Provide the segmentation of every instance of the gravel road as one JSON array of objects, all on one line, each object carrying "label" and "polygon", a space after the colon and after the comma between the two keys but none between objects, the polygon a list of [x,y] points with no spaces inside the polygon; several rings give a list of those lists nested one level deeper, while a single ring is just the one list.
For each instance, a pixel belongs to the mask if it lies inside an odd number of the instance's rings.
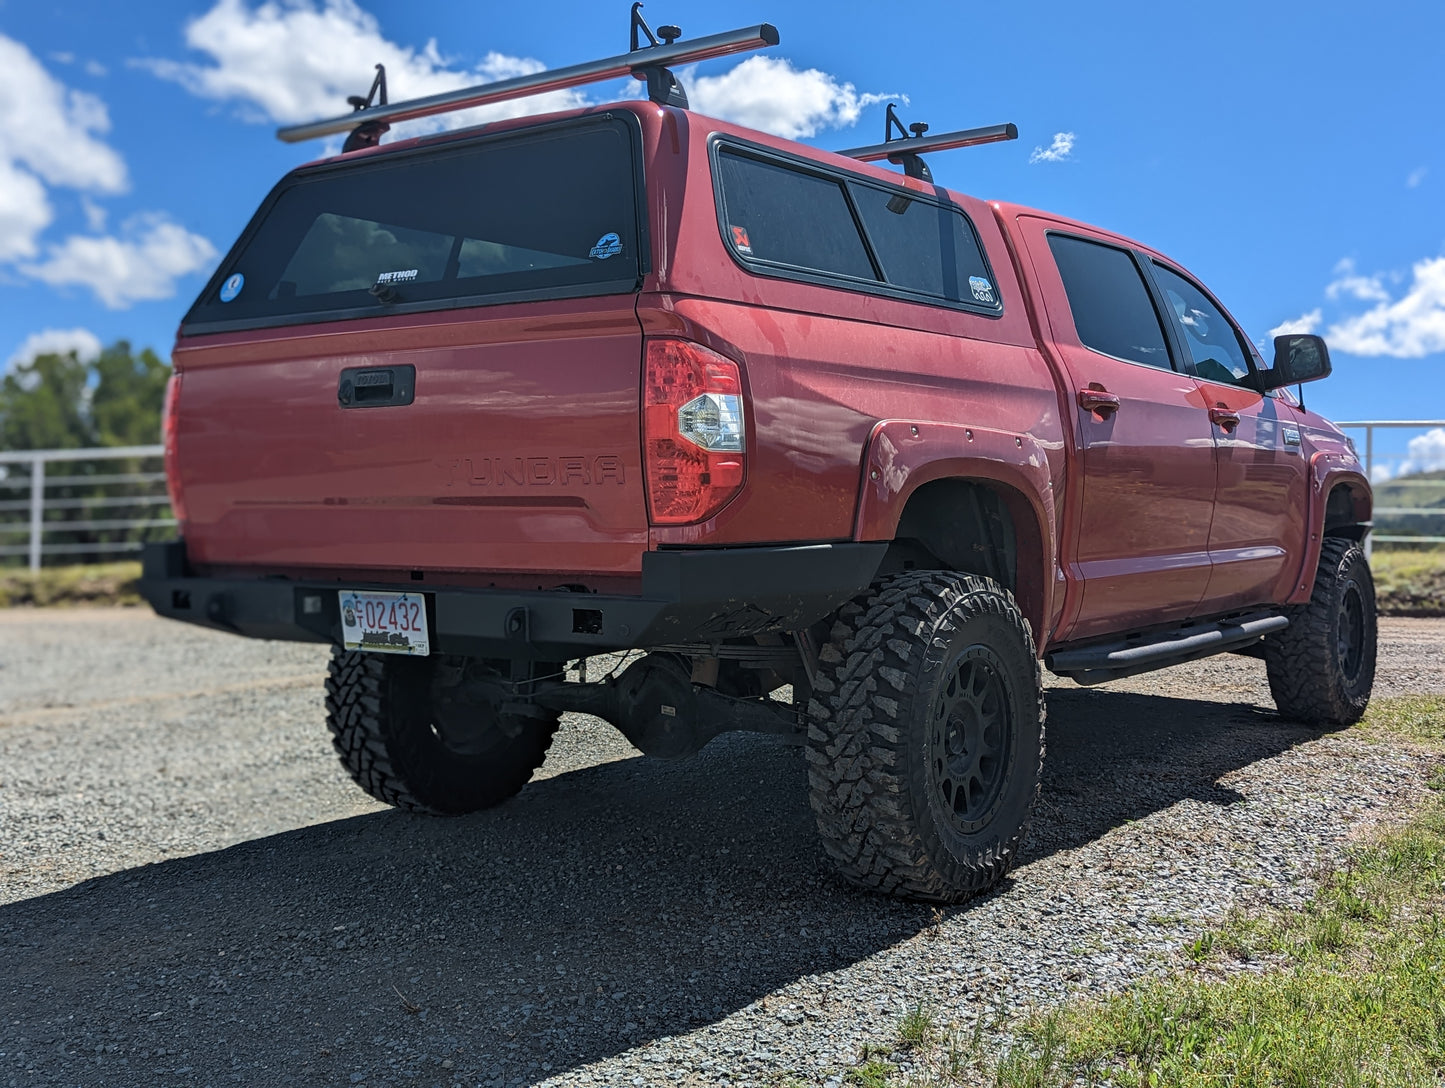
[{"label": "gravel road", "polygon": [[[1049,695],[1049,750],[1041,807],[1023,864],[996,894],[945,912],[856,893],[834,880],[815,841],[800,752],[770,737],[725,736],[688,762],[646,760],[599,722],[569,716],[538,779],[507,805],[478,816],[438,821],[382,809],[351,786],[331,753],[322,718],[323,648],[250,642],[164,622],[132,609],[0,613],[0,1085],[772,1085],[790,1071],[806,1083],[836,1085],[865,1042],[891,1042],[902,1012],[920,1001],[964,1026],[981,1014],[1119,986],[1161,967],[1202,926],[1239,901],[1299,902],[1353,834],[1422,795],[1423,759],[1350,734],[1324,735],[1276,719],[1258,660],[1227,656],[1087,691],[1059,681]],[[1386,619],[1378,693],[1445,692],[1445,621]]]}]

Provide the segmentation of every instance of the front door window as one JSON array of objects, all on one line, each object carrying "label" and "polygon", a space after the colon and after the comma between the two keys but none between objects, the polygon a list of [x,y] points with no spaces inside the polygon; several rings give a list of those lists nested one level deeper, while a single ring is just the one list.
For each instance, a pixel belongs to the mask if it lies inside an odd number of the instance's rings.
[{"label": "front door window", "polygon": [[1207,381],[1236,385],[1244,385],[1251,372],[1246,351],[1233,325],[1198,287],[1164,265],[1154,262],[1154,273],[1159,287],[1173,310],[1194,363],[1196,375]]}]

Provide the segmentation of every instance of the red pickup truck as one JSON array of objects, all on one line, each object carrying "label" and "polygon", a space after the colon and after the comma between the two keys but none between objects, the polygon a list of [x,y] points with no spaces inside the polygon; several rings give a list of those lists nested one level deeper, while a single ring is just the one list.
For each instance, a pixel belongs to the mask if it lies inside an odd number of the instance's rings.
[{"label": "red pickup truck", "polygon": [[[806,745],[811,798],[824,846],[850,880],[896,894],[953,902],[996,883],[1015,859],[1038,787],[1044,711],[1039,665],[1088,685],[1225,651],[1262,655],[1281,715],[1326,725],[1357,720],[1371,693],[1375,655],[1374,594],[1361,543],[1370,526],[1372,493],[1349,440],[1286,389],[1329,373],[1328,351],[1316,336],[1277,337],[1271,365],[1201,282],[1164,254],[1105,230],[1008,203],[988,203],[912,176],[647,100],[521,120],[349,151],[293,171],[268,197],[182,322],[165,416],[166,465],[182,539],[147,550],[143,592],[159,614],[247,636],[332,643],[327,718],[344,765],[374,798],[411,810],[459,814],[502,802],[529,780],[565,710],[600,715],[650,755],[686,755],[729,728],[779,733]],[[632,652],[603,678],[592,658]]]}]

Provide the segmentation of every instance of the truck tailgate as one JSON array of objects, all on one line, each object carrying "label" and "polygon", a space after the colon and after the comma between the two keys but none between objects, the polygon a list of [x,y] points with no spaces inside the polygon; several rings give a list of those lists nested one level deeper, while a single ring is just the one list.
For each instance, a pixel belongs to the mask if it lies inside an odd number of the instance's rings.
[{"label": "truck tailgate", "polygon": [[[190,561],[201,565],[409,571],[637,573],[647,541],[647,517],[640,459],[640,382],[642,339],[632,294],[548,301],[183,339],[174,357],[180,378],[175,471],[186,509],[185,533]],[[382,403],[403,398],[414,366],[414,393],[410,403]]]}]

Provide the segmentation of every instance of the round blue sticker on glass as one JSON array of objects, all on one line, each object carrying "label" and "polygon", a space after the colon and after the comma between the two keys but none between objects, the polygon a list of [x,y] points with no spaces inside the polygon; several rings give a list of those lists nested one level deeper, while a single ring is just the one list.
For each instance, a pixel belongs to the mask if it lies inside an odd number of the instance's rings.
[{"label": "round blue sticker on glass", "polygon": [[230,276],[224,283],[219,292],[219,298],[221,302],[228,303],[238,296],[244,285],[244,275],[238,272]]},{"label": "round blue sticker on glass", "polygon": [[595,259],[606,259],[614,256],[621,252],[622,246],[621,240],[618,234],[614,232],[609,232],[601,237],[589,252],[589,256]]}]

